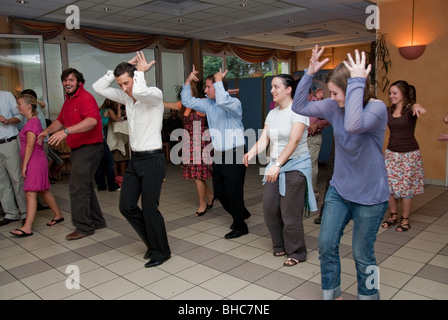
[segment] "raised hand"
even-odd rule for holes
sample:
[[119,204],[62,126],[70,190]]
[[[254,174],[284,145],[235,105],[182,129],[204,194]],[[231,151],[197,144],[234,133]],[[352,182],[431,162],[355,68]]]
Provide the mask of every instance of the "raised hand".
[[222,81],[226,76],[228,72],[228,70],[227,70],[224,72],[223,73],[221,68],[220,67],[219,72],[215,73],[214,78],[216,83],[217,82]]
[[193,63],[193,70],[190,74],[186,80],[185,84],[189,85],[192,83],[190,82],[195,82],[199,81],[198,76],[197,78],[197,74],[200,72],[195,69],[195,65]]
[[128,63],[129,63],[136,66],[136,70],[140,71],[145,72],[152,68],[155,64],[156,63],[154,60],[148,63],[143,52],[144,51],[138,51],[135,57],[128,61]]
[[358,50],[355,50],[355,62],[353,59],[350,53],[347,55],[349,61],[344,61],[345,66],[347,67],[350,72],[350,75],[352,78],[359,77],[366,79],[370,73],[371,69],[371,65],[369,64],[366,69],[366,57],[365,52],[362,52],[361,57]]
[[325,47],[318,48],[317,44],[313,50],[312,48],[312,56],[310,60],[310,63],[308,68],[307,73],[312,76],[322,68],[325,64],[329,62],[329,58],[323,59],[325,60],[319,61],[319,60],[325,49]]

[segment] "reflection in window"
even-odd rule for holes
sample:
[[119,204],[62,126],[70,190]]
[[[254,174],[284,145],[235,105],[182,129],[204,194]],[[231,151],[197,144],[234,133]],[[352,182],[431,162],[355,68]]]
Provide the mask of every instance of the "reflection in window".
[[[104,51],[98,49],[86,44],[76,43],[68,43],[69,67],[74,68],[83,73],[86,82],[85,85],[85,89],[91,93],[95,98],[99,106],[101,106],[105,98],[93,92],[92,84],[104,75],[105,75],[108,70],[114,70],[119,63],[128,61],[135,57],[135,53],[121,54],[111,53]],[[155,86],[155,66],[145,73],[145,77],[148,86]],[[154,60],[154,50],[150,49],[144,49],[143,51],[148,62]],[[112,86],[118,88],[114,80]]]
[[[61,51],[60,44],[56,44],[44,43],[45,57],[45,65],[48,93],[48,107],[46,112],[50,112],[49,118],[53,120],[57,117],[62,107],[64,100],[64,94],[60,78],[62,71]],[[48,118],[48,114],[46,113],[46,114]]]
[[227,56],[226,61],[228,73],[227,76],[228,79],[235,79],[257,77],[264,77],[268,73],[272,72],[271,64],[270,62],[254,63],[250,63],[243,60],[235,56]]
[[177,102],[179,99],[178,92],[185,80],[184,57],[183,53],[178,53],[162,52],[162,68],[163,90],[164,101],[169,102]]
[[20,92],[25,89],[33,89],[37,94],[40,99],[46,100],[46,90],[43,83],[41,54],[42,46],[41,38],[30,36],[8,36],[0,37],[0,90],[8,91],[12,93],[17,97]]

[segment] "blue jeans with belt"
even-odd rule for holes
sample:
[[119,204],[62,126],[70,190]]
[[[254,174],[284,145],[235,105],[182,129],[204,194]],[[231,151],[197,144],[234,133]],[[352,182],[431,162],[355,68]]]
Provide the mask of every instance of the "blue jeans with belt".
[[358,299],[375,300],[379,299],[379,275],[374,252],[374,245],[378,230],[388,205],[388,201],[374,205],[364,205],[345,200],[340,196],[334,187],[330,186],[325,197],[325,207],[323,213],[319,237],[319,257],[321,265],[321,282],[323,293],[323,299],[328,300],[337,298],[341,296],[340,279],[341,271],[339,251],[340,240],[343,235],[345,227],[352,218],[353,220],[353,235],[352,241],[353,255],[357,272],[358,294]]

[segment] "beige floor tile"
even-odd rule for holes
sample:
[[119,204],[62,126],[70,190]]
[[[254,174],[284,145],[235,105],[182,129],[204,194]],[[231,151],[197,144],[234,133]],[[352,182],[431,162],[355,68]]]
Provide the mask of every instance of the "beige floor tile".
[[1,286],[0,287],[0,300],[7,300],[16,298],[22,296],[31,292],[29,288],[19,281],[15,281],[8,284]]
[[401,247],[400,249],[396,251],[393,255],[394,256],[414,261],[423,263],[427,263],[429,261],[434,257],[435,253],[416,249],[408,247]]
[[164,278],[170,277],[170,273],[167,272],[158,268],[142,268],[135,271],[125,275],[123,277],[128,280],[142,287],[144,287],[150,284],[158,281]]
[[109,251],[89,257],[89,259],[102,266],[106,266],[108,265],[127,258],[129,256],[117,250],[109,250]]
[[428,297],[433,299],[442,300],[448,300],[448,285],[425,279],[419,277],[415,277],[408,282],[403,288],[403,290],[409,291],[414,293]]
[[428,262],[428,264],[448,269],[448,256],[442,255],[436,255],[432,260]]
[[65,278],[64,280],[42,288],[35,291],[36,294],[44,300],[61,300],[73,295],[78,294],[85,290],[81,285],[79,289],[68,289],[66,286]]
[[198,233],[198,231],[190,228],[184,227],[182,227],[169,232],[168,231],[168,235],[179,239],[184,239],[188,237],[192,236]]
[[7,258],[2,258],[0,261],[0,265],[5,269],[9,269],[20,266],[24,265],[31,262],[37,261],[39,260],[36,256],[31,253],[27,252],[19,254],[11,256]]
[[247,286],[236,292],[228,297],[229,299],[234,300],[246,300],[249,296],[251,300],[274,300],[279,299],[282,295],[279,293],[259,286],[254,284],[251,284]]
[[417,273],[424,265],[423,263],[397,257],[391,256],[384,260],[381,264],[380,262],[379,267],[382,267],[390,269],[401,272],[407,273],[413,275]]
[[134,300],[132,301],[139,300],[164,300],[159,296],[158,296],[142,288],[125,295],[118,298],[116,299],[119,300]]
[[124,259],[108,265],[104,267],[121,276],[125,275],[140,269],[144,267],[144,263],[141,261],[132,257],[129,257]]
[[221,274],[221,272],[215,269],[213,269],[209,267],[198,264],[177,273],[176,276],[180,277],[180,278],[195,284],[198,285],[215,277]]
[[217,294],[203,288],[196,286],[195,286],[173,297],[171,300],[221,300],[224,298],[222,297]]
[[184,240],[198,245],[205,245],[209,243],[213,242],[221,238],[218,237],[210,234],[209,234],[202,232],[191,235],[191,236],[184,238]]
[[152,293],[165,299],[170,299],[179,294],[195,286],[193,283],[186,281],[176,276],[169,276],[156,282],[144,287],[147,290]]
[[63,274],[55,269],[54,269],[41,273],[37,274],[33,276],[22,279],[21,280],[22,284],[23,283],[32,290],[34,291],[36,290],[58,282],[64,281],[67,279],[68,275]]
[[43,248],[35,250],[33,250],[33,254],[36,255],[39,259],[43,259],[59,254],[69,251],[69,249],[59,244],[52,244],[54,245],[47,246]]
[[437,233],[435,232],[423,231],[416,236],[415,239],[420,239],[433,242],[444,244],[448,244],[448,233],[446,234],[442,234],[438,232]]
[[392,287],[397,288],[401,288],[412,278],[412,274],[402,272],[395,270],[389,269],[381,266],[379,267],[380,275],[380,286],[386,285]]
[[391,296],[391,300],[431,300],[431,298],[416,294],[415,293],[403,290],[399,290],[392,298]]
[[425,239],[413,239],[404,246],[407,247],[413,248],[417,249],[431,252],[436,253],[440,251],[444,246],[444,244],[442,243],[424,240]]
[[121,278],[117,278],[97,286],[89,290],[102,299],[107,300],[111,300],[119,298],[139,289],[139,287],[131,282],[125,279]]
[[67,297],[63,300],[75,300],[79,301],[92,300],[102,300],[101,298],[97,296],[93,293],[87,290],[84,290],[76,294]]
[[223,253],[227,252],[241,246],[242,244],[232,241],[227,241],[229,240],[223,238],[219,238],[218,240],[205,244],[204,247]]
[[222,274],[201,284],[200,287],[201,287],[217,294],[226,298],[245,287],[251,283],[240,279],[226,274]]
[[96,268],[96,269],[85,272],[80,272],[80,285],[88,289],[95,287],[99,285],[118,278],[118,275],[102,267],[100,268]]
[[278,270],[285,273],[289,275],[295,276],[301,279],[308,280],[313,277],[319,273],[320,273],[320,267],[310,263],[304,262],[300,262],[300,263],[294,266],[290,267],[285,267],[283,266]]

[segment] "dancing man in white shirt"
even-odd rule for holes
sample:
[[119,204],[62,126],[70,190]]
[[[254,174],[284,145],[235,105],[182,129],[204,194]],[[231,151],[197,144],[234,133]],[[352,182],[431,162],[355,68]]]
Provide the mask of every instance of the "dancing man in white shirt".
[[[162,141],[161,134],[164,108],[162,91],[156,87],[147,87],[144,75],[156,62],[147,62],[143,52],[137,52],[136,57],[129,61],[119,64],[114,71],[109,71],[93,85],[94,91],[108,99],[125,104],[129,127],[129,134],[131,153],[131,159],[125,172],[120,195],[120,211],[144,242],[148,249],[145,255],[145,259],[150,259],[144,267],[154,267],[160,265],[171,257],[166,231],[164,219],[158,208],[162,184],[166,169],[166,161],[162,152]],[[122,90],[109,87],[115,79]],[[138,201],[141,194],[142,209],[138,205]]]

